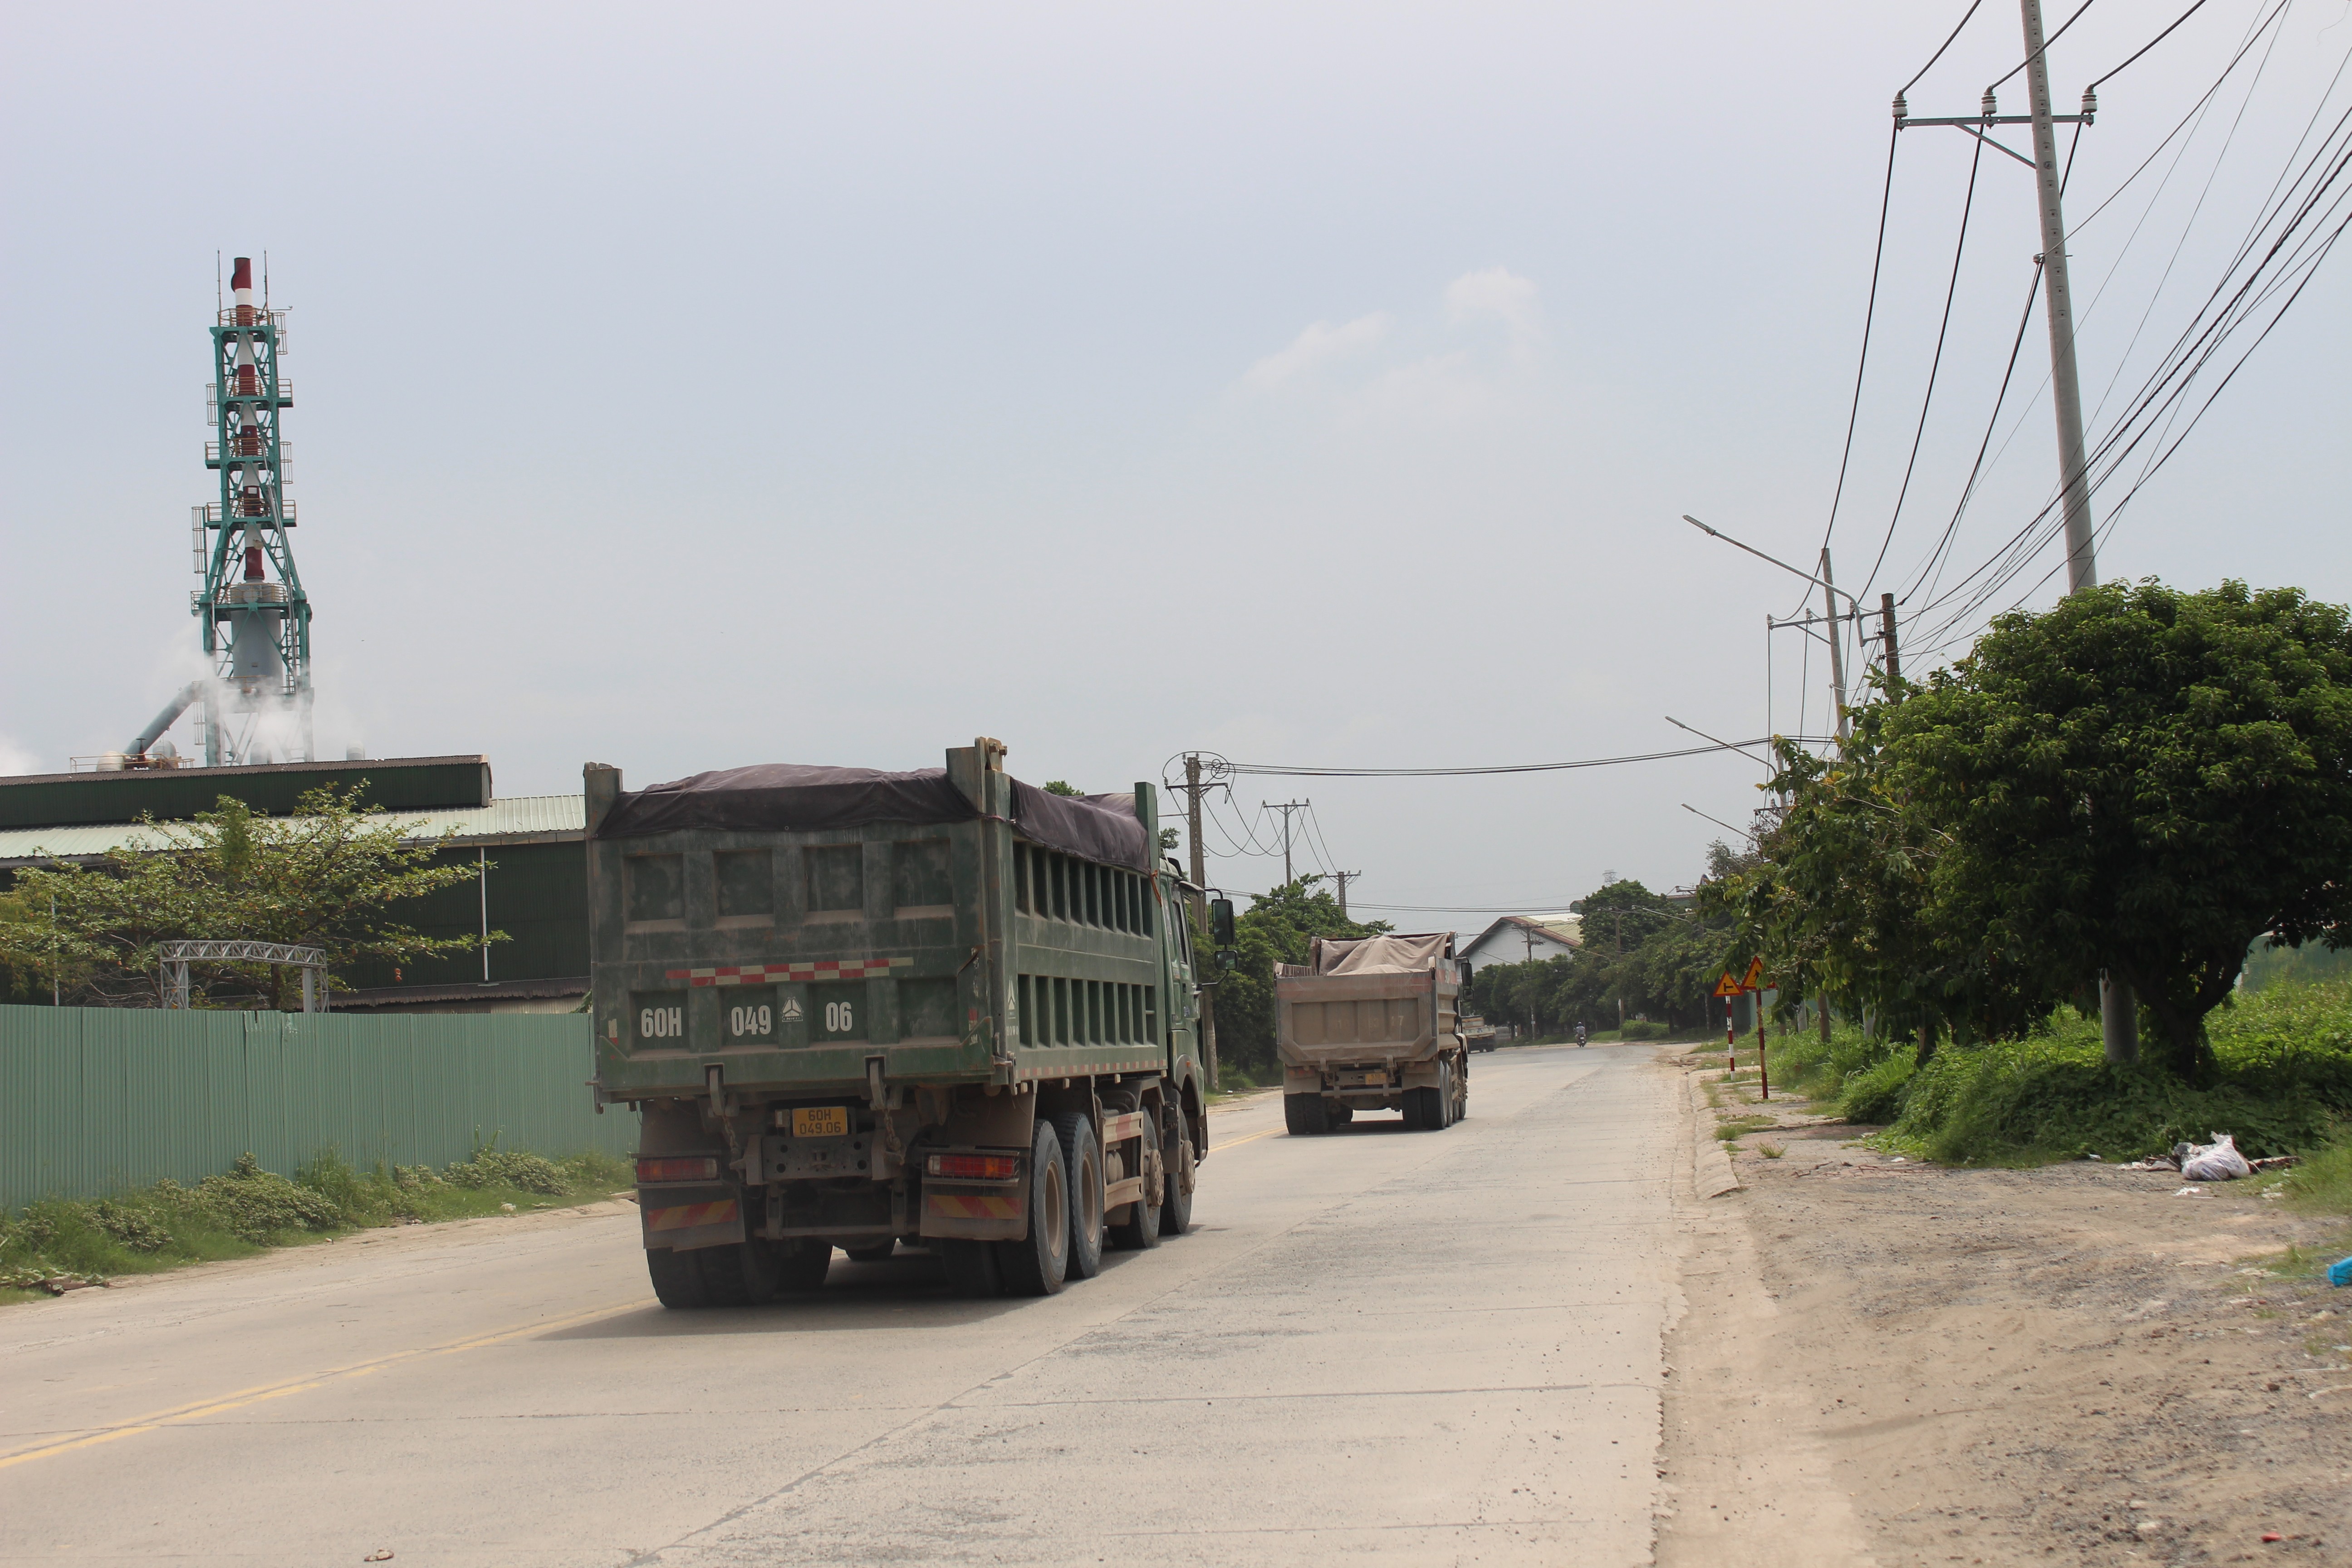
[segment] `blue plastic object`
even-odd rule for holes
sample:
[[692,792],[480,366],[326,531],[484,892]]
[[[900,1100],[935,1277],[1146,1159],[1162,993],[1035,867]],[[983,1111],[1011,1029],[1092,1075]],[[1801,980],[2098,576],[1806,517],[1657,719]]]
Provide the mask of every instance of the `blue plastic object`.
[[2327,1271],[2327,1276],[2330,1285],[2336,1287],[2352,1287],[2352,1256],[2331,1265]]

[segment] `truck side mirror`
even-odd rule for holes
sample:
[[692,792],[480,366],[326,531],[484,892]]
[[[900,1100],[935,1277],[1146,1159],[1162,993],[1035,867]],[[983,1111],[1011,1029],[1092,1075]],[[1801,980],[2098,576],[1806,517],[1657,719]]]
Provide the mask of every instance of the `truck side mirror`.
[[1219,898],[1211,901],[1209,907],[1211,933],[1213,945],[1220,949],[1232,949],[1236,943],[1234,909],[1231,900]]
[[1472,983],[1474,971],[1471,960],[1465,959],[1457,962],[1459,983],[1466,991]]

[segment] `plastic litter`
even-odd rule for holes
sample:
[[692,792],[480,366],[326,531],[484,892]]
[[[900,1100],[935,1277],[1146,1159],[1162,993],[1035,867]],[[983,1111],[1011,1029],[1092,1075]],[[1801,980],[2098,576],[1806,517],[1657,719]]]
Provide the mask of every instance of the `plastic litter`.
[[2340,1288],[2352,1287],[2352,1257],[2348,1257],[2328,1267],[2326,1278],[2331,1286]]
[[2239,1179],[2252,1174],[2252,1167],[2236,1148],[2231,1135],[2214,1133],[2213,1142],[2206,1145],[2186,1145],[2179,1151],[2181,1173],[2187,1180],[2210,1182]]

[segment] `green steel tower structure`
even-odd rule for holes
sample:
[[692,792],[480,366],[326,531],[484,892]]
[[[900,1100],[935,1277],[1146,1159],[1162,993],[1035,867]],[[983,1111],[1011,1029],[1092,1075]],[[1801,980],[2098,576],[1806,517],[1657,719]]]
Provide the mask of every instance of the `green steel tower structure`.
[[202,684],[205,765],[312,761],[310,605],[299,579],[289,536],[297,521],[295,503],[284,494],[289,449],[283,437],[282,414],[293,405],[292,387],[280,372],[286,343],[285,312],[256,301],[249,258],[234,262],[234,302],[223,305],[212,329],[215,382],[208,389],[208,416],[215,438],[207,444],[206,465],[219,473],[219,500],[196,508],[193,529],[196,565],[205,584],[191,600],[216,679]]

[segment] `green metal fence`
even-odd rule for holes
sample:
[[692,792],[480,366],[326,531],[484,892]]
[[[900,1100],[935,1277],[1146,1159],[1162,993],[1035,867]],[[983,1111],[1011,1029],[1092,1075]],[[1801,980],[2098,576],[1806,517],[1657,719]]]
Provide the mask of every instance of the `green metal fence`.
[[47,1196],[92,1197],[169,1177],[191,1184],[251,1151],[267,1169],[287,1173],[330,1145],[361,1170],[378,1163],[443,1164],[466,1158],[480,1141],[558,1157],[594,1150],[625,1156],[635,1149],[636,1117],[618,1109],[597,1115],[585,1082],[593,1066],[586,1016],[353,1016],[0,1006],[0,1208]]

